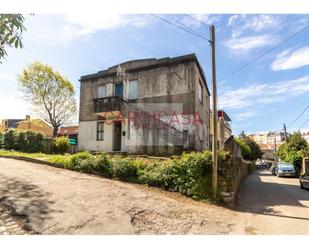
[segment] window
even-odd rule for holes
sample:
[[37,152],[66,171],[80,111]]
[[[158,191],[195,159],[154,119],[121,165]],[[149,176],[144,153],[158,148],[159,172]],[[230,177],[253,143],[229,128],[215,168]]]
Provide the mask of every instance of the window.
[[128,99],[137,99],[137,80],[133,80],[129,81],[128,97]]
[[199,100],[203,105],[203,90],[202,83],[199,81],[198,96]]
[[104,139],[104,122],[97,122],[97,141],[103,141]]
[[98,89],[97,96],[99,98],[103,98],[107,96],[106,93],[106,85],[105,85],[98,86],[98,87],[97,91]]

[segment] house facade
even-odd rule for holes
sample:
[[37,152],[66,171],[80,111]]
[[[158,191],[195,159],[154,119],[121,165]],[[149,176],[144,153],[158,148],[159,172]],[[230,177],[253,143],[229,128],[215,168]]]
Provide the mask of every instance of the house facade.
[[157,59],[153,58],[125,62],[94,74],[82,76],[80,80],[80,105],[78,142],[79,150],[100,151],[112,152],[116,151],[134,153],[159,154],[172,154],[179,153],[184,150],[195,150],[199,151],[209,149],[210,143],[210,95],[203,71],[195,55],[191,54],[177,57]]
[[9,129],[14,128],[16,128],[18,124],[18,122],[22,121],[24,119],[2,119],[0,125],[0,132],[5,132]]

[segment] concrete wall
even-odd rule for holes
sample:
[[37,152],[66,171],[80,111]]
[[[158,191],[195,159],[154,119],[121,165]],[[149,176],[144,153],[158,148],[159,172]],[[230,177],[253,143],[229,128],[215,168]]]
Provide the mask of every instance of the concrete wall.
[[[140,126],[136,126],[132,123],[128,124],[128,120],[124,119],[122,123],[122,132],[125,132],[121,139],[121,152],[127,152],[137,154],[169,155],[174,154],[179,154],[182,150],[182,132],[175,130],[170,131],[166,129],[153,130],[149,129],[144,129]],[[97,141],[96,138],[97,121],[86,121],[80,122],[78,137],[78,150],[99,151],[113,152],[113,136],[114,126],[112,120],[107,120],[104,124],[104,141]],[[128,128],[129,124],[130,128]]]
[[78,150],[100,151],[104,151],[109,152],[113,151],[113,139],[112,141],[113,135],[112,137],[113,129],[113,125],[110,125],[104,124],[104,141],[98,141],[96,140],[97,132],[96,134],[97,128],[97,121],[83,121],[79,123],[78,144]]

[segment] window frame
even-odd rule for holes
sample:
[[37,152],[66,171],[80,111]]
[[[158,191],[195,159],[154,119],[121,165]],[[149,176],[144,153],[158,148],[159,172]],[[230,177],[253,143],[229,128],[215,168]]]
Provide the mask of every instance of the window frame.
[[[138,98],[138,80],[136,79],[131,79],[133,80],[129,80],[127,97],[128,100],[133,100]],[[131,98],[130,96],[131,82],[136,82],[136,92],[134,98]]]
[[[96,130],[96,141],[104,141],[104,121],[99,121],[98,123],[97,121]],[[102,125],[101,129],[99,129],[100,127],[100,125]]]
[[199,80],[198,84],[199,82],[198,89],[198,98],[201,104],[203,105],[203,86],[200,80]]
[[[102,84],[104,85],[99,85],[97,88],[97,98],[103,98],[107,97],[107,88],[106,84]],[[99,91],[99,89],[102,88],[100,87],[105,88],[105,96],[100,96]]]

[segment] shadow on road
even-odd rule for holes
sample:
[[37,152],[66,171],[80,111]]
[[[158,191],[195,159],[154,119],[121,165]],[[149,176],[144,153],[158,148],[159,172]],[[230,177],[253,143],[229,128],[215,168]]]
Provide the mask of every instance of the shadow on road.
[[[305,220],[309,220],[309,215],[303,215],[303,213],[309,213],[309,191],[303,190],[300,189],[299,185],[295,185],[298,183],[298,179],[292,178],[278,178],[272,175],[269,171],[262,170],[258,170],[247,177],[240,186],[239,191],[237,195],[235,209],[241,212],[247,212],[272,216]],[[291,207],[302,208],[293,213]],[[287,212],[282,212],[283,208]]]
[[4,205],[12,210],[13,214],[21,217],[27,220],[26,223],[27,228],[32,230],[34,229],[33,225],[35,226],[35,230],[39,230],[43,226],[43,222],[49,219],[51,214],[57,212],[62,212],[59,210],[51,209],[51,205],[55,202],[47,200],[47,197],[50,196],[50,193],[43,191],[38,186],[25,182],[21,181],[16,178],[12,178],[0,176],[0,205]]

